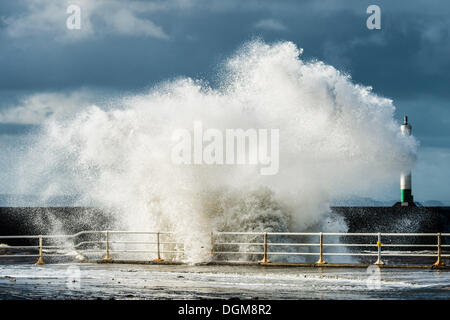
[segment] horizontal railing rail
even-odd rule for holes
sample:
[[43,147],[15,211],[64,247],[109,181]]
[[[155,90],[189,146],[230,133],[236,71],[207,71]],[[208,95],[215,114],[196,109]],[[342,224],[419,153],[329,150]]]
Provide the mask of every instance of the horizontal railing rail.
[[[262,256],[261,264],[270,263],[269,256],[318,256],[319,259],[314,263],[317,265],[322,265],[326,264],[324,257],[340,256],[359,257],[378,257],[374,264],[379,265],[383,265],[382,257],[436,257],[437,260],[433,266],[444,266],[443,258],[449,258],[450,254],[443,253],[442,249],[450,247],[450,245],[442,244],[442,237],[450,237],[450,233],[346,233],[332,232],[326,233],[262,232],[218,232],[211,234],[211,242],[214,246],[211,254],[218,255],[229,255],[233,256],[242,254]],[[391,238],[405,238],[408,237],[436,237],[436,243],[392,243],[382,243],[382,240],[394,240]],[[369,243],[351,243],[343,242],[327,243],[323,237],[346,237],[375,238],[376,241]],[[377,248],[377,251],[343,252],[327,252],[325,248]],[[288,238],[291,237],[317,237],[317,242],[310,240],[310,242],[301,241],[293,242],[280,242],[280,237]],[[305,251],[280,251],[280,248],[288,248],[293,249],[302,248],[318,248],[317,252]],[[382,251],[382,247],[388,248],[415,249],[413,252],[402,251],[398,252]],[[258,236],[260,241],[248,242],[238,236]],[[429,249],[436,252],[418,252],[417,248],[424,249]],[[253,246],[253,250],[247,250],[250,248],[241,248]],[[255,250],[257,248],[263,248],[263,251]],[[235,237],[223,240],[229,236]],[[222,248],[217,251],[217,247]],[[271,242],[269,239],[275,239]],[[231,250],[234,246],[235,250]]]
[[[44,264],[44,256],[49,257],[74,256],[96,253],[105,253],[103,260],[108,261],[112,260],[111,254],[116,253],[125,253],[132,254],[141,253],[157,254],[155,261],[163,261],[160,254],[181,254],[185,251],[178,249],[162,249],[161,246],[183,246],[184,244],[179,242],[166,240],[161,241],[161,236],[169,236],[174,234],[170,232],[129,231],[112,230],[114,231],[104,230],[100,231],[91,230],[87,231],[83,231],[70,235],[16,235],[0,236],[0,241],[5,240],[28,239],[37,240],[38,244],[36,245],[16,246],[16,245],[1,247],[0,248],[8,251],[15,250],[24,250],[33,249],[37,251],[35,254],[24,253],[8,254],[0,254],[0,258],[23,257],[38,257],[36,264]],[[155,238],[150,241],[138,240],[119,240],[111,239],[111,236],[151,236]],[[134,248],[131,249],[111,248],[115,245],[136,245],[157,246],[152,250],[149,248],[138,249]],[[105,237],[102,239],[90,240],[75,241],[85,235],[91,235]],[[43,243],[48,240],[65,242],[63,245],[47,245]],[[101,246],[101,248],[82,248],[91,245]],[[73,249],[72,252],[67,250]]]
[[[326,265],[325,257],[376,257],[375,265],[384,265],[382,257],[436,257],[435,267],[444,266],[443,258],[450,258],[450,253],[444,250],[450,246],[441,240],[446,237],[450,237],[450,233],[352,233],[330,232],[210,232],[210,253],[213,261],[222,259],[229,260],[228,256],[251,261],[256,260],[245,256],[261,256],[260,264],[271,264],[269,257],[283,256],[304,257],[317,256],[318,260],[313,264],[318,265]],[[175,232],[155,231],[86,230],[70,235],[16,235],[0,236],[0,240],[36,240],[36,245],[22,245],[0,246],[0,250],[6,250],[6,254],[0,254],[0,258],[11,257],[38,257],[36,264],[44,264],[44,257],[79,256],[85,256],[91,254],[104,254],[102,261],[112,261],[112,255],[123,254],[155,254],[154,261],[161,262],[163,258],[171,260],[178,259],[185,254],[183,242],[178,241]],[[332,249],[352,249],[354,252],[333,252]],[[435,237],[424,244],[415,240]],[[362,240],[365,242],[348,243],[350,238]],[[389,251],[394,248],[401,249],[397,251]],[[148,237],[140,240],[139,236]],[[412,238],[415,242],[408,243]]]

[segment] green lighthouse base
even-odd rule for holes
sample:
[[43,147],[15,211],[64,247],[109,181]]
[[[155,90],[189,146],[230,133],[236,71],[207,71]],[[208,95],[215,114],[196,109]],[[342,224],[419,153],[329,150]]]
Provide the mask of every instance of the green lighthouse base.
[[401,203],[412,203],[414,202],[412,193],[410,189],[402,189],[401,192]]

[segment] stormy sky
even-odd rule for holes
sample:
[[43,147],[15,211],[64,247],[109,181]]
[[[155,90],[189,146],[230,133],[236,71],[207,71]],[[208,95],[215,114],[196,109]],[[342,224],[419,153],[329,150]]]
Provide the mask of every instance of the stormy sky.
[[[36,129],[49,117],[63,117],[74,113],[84,105],[103,101],[105,97],[112,97],[144,90],[159,82],[179,76],[198,78],[214,83],[220,62],[248,40],[260,38],[267,42],[289,40],[304,49],[303,58],[321,60],[351,75],[355,83],[372,86],[375,93],[393,99],[398,120],[406,113],[413,125],[413,133],[420,142],[419,159],[413,175],[413,192],[418,200],[439,200],[450,203],[450,89],[450,2],[446,0],[384,1],[370,0],[312,1],[193,0],[137,1],[101,0],[91,1],[35,0],[0,1],[0,177],[2,181],[0,193],[8,193],[7,183],[15,178],[8,169],[15,161],[15,151],[29,132]],[[71,30],[66,27],[67,8],[70,3],[81,7],[81,30]],[[369,30],[366,26],[367,6],[377,4],[381,9],[381,30]],[[394,199],[399,195],[383,193],[385,199]]]

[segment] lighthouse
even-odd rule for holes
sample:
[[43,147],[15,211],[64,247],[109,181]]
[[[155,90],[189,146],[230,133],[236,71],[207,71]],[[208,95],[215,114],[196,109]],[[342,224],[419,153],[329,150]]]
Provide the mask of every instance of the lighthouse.
[[[414,205],[411,184],[411,172],[408,168],[408,170],[401,173],[400,181],[401,197],[401,205],[403,206]],[[408,118],[406,115],[404,118],[404,123],[400,126],[401,131],[404,136],[410,136],[412,132],[412,127],[408,122]]]

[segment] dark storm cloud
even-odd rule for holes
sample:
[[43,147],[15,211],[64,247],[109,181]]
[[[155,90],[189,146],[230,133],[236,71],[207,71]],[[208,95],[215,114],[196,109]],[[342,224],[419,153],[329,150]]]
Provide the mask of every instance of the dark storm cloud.
[[[114,33],[95,35],[75,41],[57,41],[54,34],[45,32],[15,37],[8,36],[7,27],[3,22],[1,35],[0,86],[7,89],[25,89],[44,90],[91,85],[124,88],[140,87],[177,75],[212,77],[211,69],[217,61],[231,52],[244,41],[258,34],[267,41],[281,39],[291,40],[305,49],[305,57],[324,60],[351,74],[355,81],[374,86],[378,92],[388,96],[401,97],[424,93],[448,96],[446,85],[450,76],[444,69],[449,67],[449,23],[445,23],[447,2],[441,1],[430,2],[429,12],[414,11],[406,1],[384,2],[379,1],[382,11],[382,31],[370,31],[365,26],[367,5],[375,1],[343,1],[338,5],[333,2],[325,2],[322,6],[312,5],[310,1],[294,2],[276,6],[267,2],[252,2],[242,6],[205,4],[197,1],[191,7],[141,14],[140,18],[148,18],[168,34],[169,39]],[[7,13],[10,20],[23,11],[20,1],[16,8],[20,12],[15,12],[11,1],[0,5],[2,16]],[[275,21],[284,27],[279,29],[255,28],[263,19]],[[95,24],[95,16],[91,28],[107,28],[100,23]],[[401,11],[399,2],[408,10]],[[379,41],[370,41],[375,35]]]
[[[1,2],[0,7],[0,87],[2,92],[57,92],[74,90],[81,87],[99,87],[122,91],[140,90],[157,82],[181,75],[214,80],[218,64],[244,42],[256,36],[268,41],[291,40],[304,49],[304,58],[322,60],[351,75],[355,82],[372,86],[376,93],[393,99],[400,114],[406,112],[418,117],[424,107],[410,101],[421,98],[423,103],[433,107],[434,114],[420,131],[423,137],[433,137],[436,133],[434,120],[442,124],[442,116],[450,116],[449,105],[444,101],[449,98],[450,68],[450,3],[446,1],[394,1],[286,1],[281,3],[272,1],[129,1],[98,1],[96,6],[79,1],[87,20],[83,22],[81,36],[71,37],[71,31],[65,29],[64,1],[37,1],[33,8],[28,2]],[[378,4],[382,11],[382,30],[368,30],[366,26],[366,7],[371,4]],[[127,12],[115,20],[107,20],[122,9]],[[137,26],[134,33],[127,29],[128,25]],[[440,136],[450,137],[450,129]],[[152,25],[140,25],[148,20]],[[124,28],[122,16],[127,18]],[[0,106],[6,107],[8,103],[2,102]],[[31,28],[28,23],[35,23]]]

